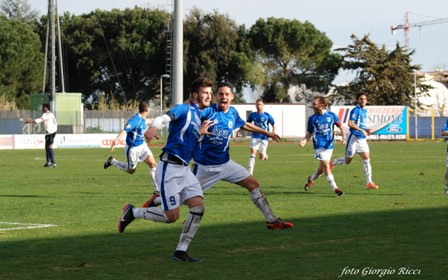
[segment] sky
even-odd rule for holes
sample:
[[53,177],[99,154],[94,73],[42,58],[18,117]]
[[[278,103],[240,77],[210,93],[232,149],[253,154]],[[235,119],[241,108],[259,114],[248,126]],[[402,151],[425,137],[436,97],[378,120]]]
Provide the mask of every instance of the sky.
[[[442,18],[448,18],[448,1],[444,0],[316,0],[224,0],[182,0],[185,15],[192,9],[198,8],[205,12],[212,12],[216,10],[220,13],[226,15],[238,24],[244,24],[248,29],[260,18],[266,19],[270,17],[291,19],[295,19],[303,22],[308,21],[327,36],[333,43],[333,48],[346,47],[354,41],[350,38],[352,34],[360,38],[368,34],[371,40],[379,46],[384,46],[389,50],[393,50],[397,42],[404,44],[404,30],[397,30],[396,35],[391,34],[391,25],[405,24],[405,14],[408,13],[410,24],[430,21]],[[423,71],[448,70],[448,37],[445,32],[448,28],[448,19],[445,23],[435,24],[427,24],[421,27],[410,28],[408,33],[409,47],[416,50],[412,58],[412,63],[421,65]],[[77,15],[88,13],[97,9],[104,10],[131,8],[137,6],[145,8],[156,8],[172,11],[174,0],[56,0],[59,14],[66,12]],[[42,14],[46,14],[48,10],[48,1],[40,0],[29,0],[30,5]],[[335,82],[351,80],[353,74],[341,72]]]

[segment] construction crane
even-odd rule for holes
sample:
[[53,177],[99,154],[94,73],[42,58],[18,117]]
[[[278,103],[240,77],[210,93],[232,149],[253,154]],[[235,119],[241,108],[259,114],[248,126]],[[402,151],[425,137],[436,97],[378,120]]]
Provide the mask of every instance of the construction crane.
[[438,24],[448,22],[448,18],[440,18],[432,20],[425,21],[414,23],[409,23],[409,12],[406,12],[405,17],[405,23],[400,25],[393,25],[391,26],[391,30],[392,34],[396,34],[396,30],[403,29],[404,31],[404,47],[407,48],[409,47],[409,42],[408,33],[410,28],[418,27],[420,28],[424,26]]

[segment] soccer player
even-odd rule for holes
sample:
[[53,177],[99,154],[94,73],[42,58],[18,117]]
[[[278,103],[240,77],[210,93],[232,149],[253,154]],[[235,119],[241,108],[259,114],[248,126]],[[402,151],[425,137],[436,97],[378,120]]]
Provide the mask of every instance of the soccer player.
[[372,180],[372,170],[370,162],[369,149],[366,137],[371,134],[371,130],[366,127],[367,119],[368,121],[367,110],[364,108],[367,103],[367,96],[365,92],[361,92],[356,95],[357,101],[357,105],[351,110],[348,122],[349,130],[350,131],[347,142],[345,156],[334,160],[330,163],[334,166],[337,165],[350,164],[355,154],[359,154],[362,160],[364,173],[366,180],[366,189],[378,189],[378,186]]
[[234,97],[233,88],[231,84],[225,82],[218,85],[216,96],[217,103],[212,105],[201,112],[201,118],[203,122],[211,124],[211,126],[199,142],[198,150],[193,155],[194,160],[193,171],[199,181],[203,191],[205,191],[209,189],[221,180],[236,184],[248,190],[251,199],[255,205],[265,217],[267,229],[285,229],[293,227],[292,223],[286,222],[274,216],[266,198],[261,191],[259,182],[251,175],[247,169],[230,159],[229,150],[229,143],[233,130],[239,129],[260,133],[277,141],[281,138],[274,133],[262,129],[241,119],[235,108],[230,105]]
[[199,227],[201,219],[204,213],[203,193],[199,182],[190,169],[189,162],[198,143],[201,129],[200,111],[210,105],[213,83],[209,78],[199,78],[192,82],[190,90],[190,99],[183,104],[177,105],[161,116],[156,117],[151,124],[150,128],[145,133],[146,139],[150,142],[152,138],[157,137],[157,130],[164,124],[169,123],[169,133],[166,144],[160,157],[156,172],[156,178],[160,188],[161,208],[156,207],[138,208],[130,204],[126,204],[123,209],[123,213],[118,223],[118,230],[121,234],[129,224],[135,219],[141,218],[157,222],[172,223],[179,219],[180,213],[180,204],[187,204],[190,212],[186,219],[176,250],[173,255],[173,260],[181,262],[201,262],[201,259],[192,257],[187,254],[187,250]]
[[[447,145],[446,158],[446,165],[445,182],[445,194],[448,195],[448,147]],[[448,119],[447,121],[442,129],[441,137],[442,136],[443,136],[446,142],[448,139]]]
[[29,118],[25,119],[25,124],[35,123],[39,123],[44,122],[45,130],[45,140],[46,162],[43,167],[48,167],[53,168],[57,167],[54,157],[53,145],[57,130],[57,123],[56,119],[54,115],[50,110],[50,104],[42,104],[41,112],[43,113],[41,117],[37,119],[33,119]]
[[[251,136],[250,149],[250,158],[248,168],[251,175],[253,175],[253,173],[257,151],[258,151],[260,160],[268,160],[267,150],[270,138],[260,133],[252,132]],[[247,122],[252,123],[258,127],[262,128],[264,130],[269,131],[269,126],[272,125],[272,132],[275,133],[275,122],[273,117],[268,113],[263,111],[264,105],[263,101],[260,97],[256,102],[256,112],[252,112],[247,118]]]
[[345,132],[339,119],[335,113],[327,111],[326,109],[328,105],[327,100],[322,96],[317,96],[313,98],[312,107],[314,111],[313,115],[308,118],[307,130],[305,138],[300,141],[299,145],[303,148],[312,136],[313,138],[313,144],[315,152],[315,158],[319,160],[319,167],[312,175],[308,177],[308,180],[304,187],[305,191],[308,191],[315,179],[316,179],[323,173],[324,173],[328,182],[334,191],[339,196],[344,195],[344,192],[338,188],[331,171],[330,160],[331,159],[334,147],[334,126],[336,126],[340,129],[342,137],[342,144],[345,144]]
[[157,164],[151,151],[145,142],[144,132],[146,131],[146,119],[150,111],[150,106],[148,101],[141,101],[139,104],[139,112],[130,119],[127,122],[124,128],[117,136],[112,143],[110,151],[114,152],[116,146],[122,138],[126,135],[126,144],[124,150],[127,162],[121,162],[110,156],[104,164],[104,169],[106,169],[112,165],[129,174],[133,174],[136,170],[138,162],[141,161],[145,162],[148,166],[150,170],[149,174],[154,186],[154,199],[159,196],[159,189],[155,178],[156,168]]

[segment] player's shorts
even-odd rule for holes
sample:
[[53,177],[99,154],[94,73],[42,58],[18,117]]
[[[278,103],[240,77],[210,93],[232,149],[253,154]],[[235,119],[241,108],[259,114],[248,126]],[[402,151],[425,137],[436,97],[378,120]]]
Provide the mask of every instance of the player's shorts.
[[330,161],[331,158],[333,153],[333,149],[330,149],[320,148],[315,150],[315,158],[319,160],[319,161],[323,161],[325,160]]
[[203,191],[205,191],[209,189],[220,181],[223,180],[232,183],[237,183],[245,179],[250,176],[250,172],[242,166],[230,159],[227,163],[219,165],[203,165],[194,163],[192,168],[194,173],[199,181]]
[[446,163],[446,168],[448,168],[448,152],[447,150]]
[[45,144],[46,146],[51,145],[54,143],[54,139],[56,135],[56,132],[51,134],[46,134],[45,137]]
[[135,169],[137,166],[138,162],[144,161],[146,158],[153,155],[151,151],[145,143],[141,145],[133,147],[129,147],[127,144],[125,147],[125,155],[127,160],[128,168],[129,169]]
[[197,196],[203,197],[203,193],[198,180],[192,172],[190,166],[170,163],[159,160],[156,170],[156,180],[160,189],[161,204],[164,211],[171,210],[177,208],[187,200]]
[[365,153],[363,152],[369,153],[369,147],[367,141],[367,139],[361,139],[352,134],[350,134],[347,141],[346,148],[346,157],[352,158],[355,154],[360,153]]
[[255,138],[252,138],[250,144],[250,148],[253,149],[257,150],[262,154],[266,154],[266,153],[268,146],[269,142],[268,140],[264,140]]

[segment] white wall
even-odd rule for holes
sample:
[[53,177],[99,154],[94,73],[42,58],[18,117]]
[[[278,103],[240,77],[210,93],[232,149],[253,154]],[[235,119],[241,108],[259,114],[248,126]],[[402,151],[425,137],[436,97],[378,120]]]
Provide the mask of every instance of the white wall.
[[[267,104],[267,102],[264,106],[264,111],[267,112],[273,116],[276,126],[276,133],[283,138],[304,138],[306,131],[306,104]],[[255,103],[251,104],[243,104],[231,105],[236,108],[241,118],[246,119],[250,112],[256,111]]]

